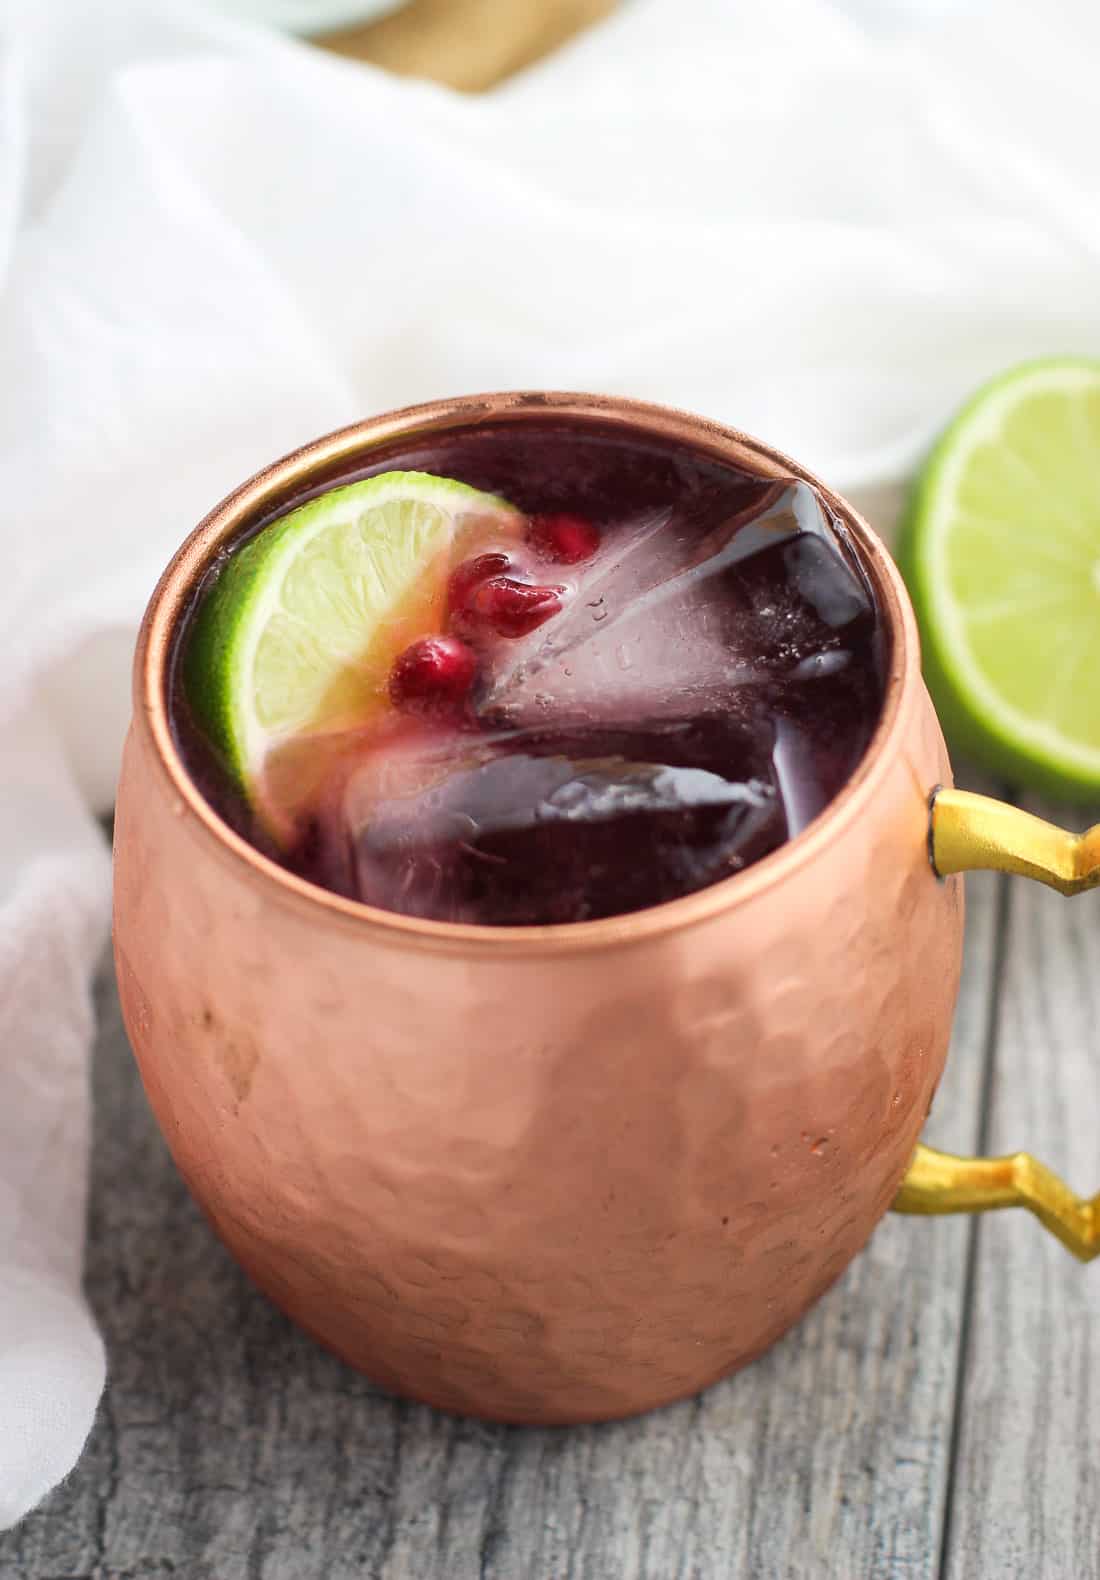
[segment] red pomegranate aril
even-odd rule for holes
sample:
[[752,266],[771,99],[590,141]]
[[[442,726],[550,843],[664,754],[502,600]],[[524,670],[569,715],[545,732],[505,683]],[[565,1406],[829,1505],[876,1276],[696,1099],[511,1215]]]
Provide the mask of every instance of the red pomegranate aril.
[[468,630],[488,629],[500,636],[519,637],[528,634],[561,610],[564,588],[530,584],[505,576],[493,576],[479,583],[471,590],[461,614],[461,626]]
[[404,713],[425,714],[456,712],[464,705],[476,677],[477,657],[466,644],[454,636],[436,635],[417,639],[396,658],[390,674],[389,695],[394,706]]
[[565,564],[581,563],[594,555],[599,545],[599,532],[595,525],[585,517],[568,513],[550,513],[533,516],[528,531],[528,539],[532,547],[541,558]]
[[496,551],[483,553],[458,564],[452,572],[448,582],[447,604],[450,613],[463,610],[473,589],[480,583],[493,576],[506,574],[513,566],[507,553]]

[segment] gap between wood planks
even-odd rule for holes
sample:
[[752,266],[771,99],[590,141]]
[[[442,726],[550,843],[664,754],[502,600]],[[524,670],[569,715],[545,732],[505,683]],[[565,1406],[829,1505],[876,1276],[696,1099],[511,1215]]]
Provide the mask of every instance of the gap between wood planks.
[[[972,1216],[968,1225],[951,1425],[945,1472],[946,1476],[937,1575],[946,1580],[953,1555],[956,1473],[960,1457],[967,1396],[967,1383],[973,1348],[973,1318],[976,1292],[981,1214]],[[1002,873],[997,882],[996,912],[988,994],[988,1015],[983,1043],[976,1151],[983,1156],[989,1148],[994,1083],[1013,879]]]

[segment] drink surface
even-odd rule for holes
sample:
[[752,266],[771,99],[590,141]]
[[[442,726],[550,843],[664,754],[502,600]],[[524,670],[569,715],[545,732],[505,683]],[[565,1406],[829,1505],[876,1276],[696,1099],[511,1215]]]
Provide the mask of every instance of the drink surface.
[[[800,832],[834,797],[857,766],[880,718],[886,645],[871,590],[822,501],[807,484],[767,481],[685,450],[564,425],[527,423],[453,434],[402,449],[333,484],[398,469],[456,479],[504,498],[523,515],[520,528],[455,556],[442,617],[396,657],[382,702],[358,725],[344,719],[339,733],[305,731],[280,749],[277,775],[298,788],[292,825],[273,836],[197,724],[177,662],[170,701],[176,735],[189,769],[223,818],[268,854],[311,881],[374,906],[442,921],[522,925],[584,921],[653,906],[730,877]],[[190,633],[186,622],[178,643],[184,662]]]

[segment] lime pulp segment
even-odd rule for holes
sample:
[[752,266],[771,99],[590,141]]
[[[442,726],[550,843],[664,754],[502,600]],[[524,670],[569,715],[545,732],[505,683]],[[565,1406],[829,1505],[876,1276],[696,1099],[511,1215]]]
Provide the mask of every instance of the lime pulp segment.
[[1096,795],[1100,784],[1100,363],[1058,358],[1017,367],[981,389],[942,436],[917,484],[898,552],[920,622],[928,681],[949,733],[996,771],[1070,797]]
[[456,481],[414,472],[389,472],[323,493],[267,527],[229,558],[198,612],[185,663],[185,684],[190,704],[242,787],[251,790],[272,747],[300,733],[343,727],[379,705],[394,652],[433,623],[443,599],[451,549],[457,538],[479,526],[509,532],[518,516],[506,502]]

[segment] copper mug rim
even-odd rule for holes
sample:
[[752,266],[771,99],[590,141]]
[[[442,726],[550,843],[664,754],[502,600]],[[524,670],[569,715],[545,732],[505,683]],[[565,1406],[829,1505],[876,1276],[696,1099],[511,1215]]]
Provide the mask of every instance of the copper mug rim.
[[[913,613],[899,574],[883,543],[853,507],[812,473],[776,449],[740,431],[678,409],[631,399],[570,392],[517,391],[452,398],[415,405],[351,424],[299,448],[259,472],[217,505],[188,536],[168,565],[151,598],[139,633],[134,664],[134,719],[151,737],[157,769],[165,777],[179,813],[192,819],[195,830],[217,858],[246,866],[272,899],[356,929],[389,935],[395,944],[479,952],[558,953],[633,942],[679,931],[748,902],[756,895],[785,881],[863,812],[874,797],[904,725],[904,701],[919,680],[919,645]],[[627,915],[582,922],[521,927],[443,922],[399,915],[324,890],[281,867],[228,826],[204,796],[182,760],[169,720],[167,680],[179,624],[217,552],[290,495],[388,442],[482,424],[545,420],[550,417],[672,442],[769,477],[797,479],[815,487],[840,519],[871,582],[890,638],[889,670],[879,721],[861,762],[849,781],[805,830],[748,869],[694,893]]]

